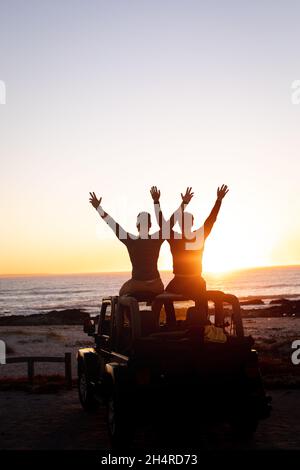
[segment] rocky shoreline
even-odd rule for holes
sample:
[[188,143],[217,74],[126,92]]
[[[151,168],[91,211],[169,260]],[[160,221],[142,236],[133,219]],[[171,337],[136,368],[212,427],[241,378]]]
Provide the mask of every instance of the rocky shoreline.
[[249,301],[245,302],[241,302],[242,310],[242,316],[245,318],[252,318],[259,317],[257,318],[276,317],[284,317],[288,316],[295,317],[300,317],[300,300],[290,300],[283,298],[281,299],[271,300],[269,304],[265,304],[261,299],[255,299],[256,303],[254,304],[256,305],[260,305],[260,308],[243,309],[243,306],[248,305],[255,305]]
[[64,310],[53,310],[42,314],[20,315],[13,315],[2,317],[0,317],[0,326],[40,326],[63,325],[82,325],[84,321],[88,316],[89,314],[79,309],[66,309]]
[[[89,314],[81,309],[66,309],[62,310],[53,310],[45,313],[26,315],[13,315],[0,317],[0,326],[33,326],[68,325],[82,325]],[[242,313],[243,318],[256,318],[279,317],[284,317],[288,316],[295,317],[300,317],[300,300],[289,300],[284,298],[276,300],[273,300],[266,305],[262,299],[257,298],[244,301],[241,301]]]

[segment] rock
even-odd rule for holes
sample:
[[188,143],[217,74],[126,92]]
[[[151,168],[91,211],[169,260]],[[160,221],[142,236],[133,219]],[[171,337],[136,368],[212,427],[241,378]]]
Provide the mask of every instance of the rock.
[[242,317],[245,318],[260,318],[277,317],[281,317],[283,312],[283,310],[281,306],[270,306],[272,307],[268,307],[261,309],[257,309],[243,310],[242,308]]
[[256,298],[254,299],[250,299],[245,301],[241,301],[240,304],[241,306],[254,305],[264,305],[264,302],[260,299]]
[[32,314],[27,316],[23,315],[13,315],[0,318],[0,326],[31,326],[54,325],[83,325],[84,321],[88,316],[89,314],[78,309],[67,309],[62,311],[54,310],[46,313],[40,314]]
[[272,305],[276,304],[278,305],[289,304],[291,301],[287,299],[283,298],[279,299],[277,299],[271,300],[269,304]]
[[290,302],[279,305],[265,306],[265,308],[259,309],[255,308],[246,310],[242,309],[242,316],[245,318],[252,318],[259,317],[263,318],[270,317],[300,317],[300,301],[288,301]]

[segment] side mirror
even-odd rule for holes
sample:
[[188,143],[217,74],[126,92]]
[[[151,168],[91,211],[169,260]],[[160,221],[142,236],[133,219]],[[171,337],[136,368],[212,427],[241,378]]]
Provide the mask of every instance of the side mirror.
[[83,329],[85,333],[89,336],[93,336],[95,333],[95,323],[93,319],[92,321],[90,317],[89,317],[88,318],[84,320],[84,327]]

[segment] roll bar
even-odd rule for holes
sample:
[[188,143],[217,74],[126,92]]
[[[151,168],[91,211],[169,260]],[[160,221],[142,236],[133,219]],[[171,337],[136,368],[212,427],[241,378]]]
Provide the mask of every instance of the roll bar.
[[[234,323],[237,336],[244,337],[244,332],[241,314],[241,310],[239,301],[237,297],[231,294],[227,294],[221,291],[213,290],[207,290],[207,302],[212,301],[215,307],[215,326],[223,326],[225,314],[224,309],[224,304],[228,304],[232,306],[232,318]],[[173,304],[174,301],[188,301],[192,300],[181,295],[169,293],[162,293],[155,297],[152,302],[152,310],[158,327],[159,325],[159,317],[162,306],[165,305],[167,320],[169,324],[176,322],[175,312]],[[116,310],[117,315],[123,314],[123,307],[129,308],[132,313],[131,318],[132,328],[134,337],[139,337],[141,334],[141,317],[139,309],[139,302],[152,300],[142,297],[136,298],[132,296],[117,296],[118,307]]]

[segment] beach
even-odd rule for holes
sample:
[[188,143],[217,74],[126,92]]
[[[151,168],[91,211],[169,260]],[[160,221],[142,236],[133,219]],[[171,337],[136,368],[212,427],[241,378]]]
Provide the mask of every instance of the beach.
[[[59,277],[52,278],[52,286],[47,288],[48,278],[18,280],[16,288],[13,280],[5,281],[7,305],[5,313],[2,300],[2,314],[0,318],[0,339],[5,340],[7,358],[30,356],[47,356],[64,357],[65,353],[71,353],[73,389],[66,391],[64,380],[64,364],[35,363],[35,378],[33,386],[27,383],[27,367],[25,363],[0,365],[0,401],[4,411],[3,416],[4,429],[0,441],[1,448],[12,449],[90,448],[105,449],[110,446],[105,425],[105,414],[102,407],[95,416],[89,418],[81,409],[75,388],[77,376],[76,353],[80,347],[93,347],[94,341],[83,332],[83,321],[91,314],[96,319],[99,312],[101,295],[95,291],[99,286],[109,294],[116,293],[118,283],[129,275],[123,274],[105,276],[101,275],[74,277],[64,278],[58,294]],[[254,337],[254,348],[259,352],[259,362],[265,388],[273,398],[274,412],[269,419],[260,423],[259,428],[251,444],[247,444],[246,448],[256,449],[269,448],[298,448],[300,444],[291,427],[295,430],[299,424],[299,417],[290,411],[298,407],[300,384],[300,367],[291,363],[292,343],[297,338],[300,327],[300,305],[297,287],[299,282],[299,268],[285,271],[287,279],[281,279],[276,290],[271,292],[267,289],[275,289],[274,285],[262,280],[262,270],[256,273],[256,288],[252,280],[245,285],[245,272],[238,282],[233,278],[211,282],[209,287],[220,288],[225,286],[226,291],[240,292],[240,298],[245,335]],[[244,448],[242,444],[235,444],[226,430],[219,429],[211,431],[208,438],[203,430],[197,445],[210,449],[219,448]],[[150,430],[145,438],[144,430],[135,445],[142,448],[145,442],[155,444]],[[184,315],[187,304],[177,304],[177,315]],[[17,303],[15,291],[20,292],[20,282],[23,286],[23,299]],[[49,426],[44,414],[45,408],[53,414]],[[285,287],[292,278],[294,283],[292,290]],[[58,432],[64,437],[54,439],[52,434]],[[93,286],[87,287],[89,279]],[[270,280],[267,272],[263,274]],[[264,289],[259,284],[264,282]],[[39,299],[34,302],[34,295]]]
[[[259,351],[261,368],[265,383],[269,387],[300,387],[300,366],[292,365],[291,356],[293,351],[292,342],[297,338],[297,334],[300,330],[300,318],[290,317],[268,317],[264,318],[244,318],[245,335],[251,335],[255,341],[254,347]],[[0,324],[0,337],[5,339],[8,358],[16,356],[54,356],[63,357],[66,352],[72,353],[72,363],[73,377],[76,377],[76,352],[81,347],[90,347],[94,345],[94,341],[84,333],[82,325],[2,326]],[[8,378],[24,377],[27,373],[26,364],[8,364],[0,368],[0,382]],[[47,363],[37,363],[35,367],[36,374],[47,375],[64,373],[63,365]]]
[[[64,371],[63,364],[36,364],[35,369],[37,376],[34,386],[26,385],[26,364],[10,364],[1,367],[0,394],[1,422],[0,449],[17,450],[47,449],[106,450],[111,448],[106,425],[105,407],[100,407],[96,414],[88,414],[83,411],[79,402],[76,387],[76,352],[79,347],[93,346],[93,340],[84,333],[81,325],[65,325],[31,326],[0,326],[0,336],[7,339],[8,357],[23,355],[46,355],[63,356],[65,352],[71,352],[72,358],[73,390],[66,390],[63,378]],[[197,432],[190,439],[178,433],[176,445],[178,449],[185,446],[197,448],[199,452],[203,450],[243,450],[284,449],[297,450],[300,445],[300,417],[299,413],[300,387],[300,368],[291,364],[291,343],[295,336],[295,331],[300,331],[300,318],[283,317],[279,318],[248,318],[244,319],[245,335],[251,334],[255,340],[255,346],[259,352],[260,365],[264,383],[268,393],[272,398],[273,410],[269,418],[260,422],[253,439],[244,443],[235,439],[226,425],[211,426],[197,425]],[[152,426],[138,429],[133,445],[134,449],[169,447],[170,443],[164,441],[168,436],[159,434]],[[49,379],[43,380],[39,375]]]
[[[1,295],[0,304],[0,339],[5,340],[7,357],[40,355],[61,357],[68,351],[72,357],[73,377],[76,375],[76,353],[79,347],[92,346],[93,340],[84,333],[82,326],[85,318],[90,315],[97,318],[103,296],[116,294],[120,286],[130,275],[129,273],[96,274],[53,276],[24,276],[0,278]],[[232,293],[238,296],[240,300],[245,331],[245,335],[251,335],[255,341],[255,347],[260,355],[261,369],[269,386],[289,385],[294,386],[299,383],[299,368],[291,363],[292,343],[298,336],[300,329],[300,268],[296,266],[286,267],[264,268],[251,269],[220,275],[207,275],[207,287]],[[21,377],[26,374],[26,364],[12,364],[0,368],[0,381],[7,377]],[[62,365],[43,363],[35,366],[36,374],[61,374]],[[184,317],[187,303],[177,303],[177,311]],[[162,272],[162,279],[166,285],[173,275],[169,272]]]

